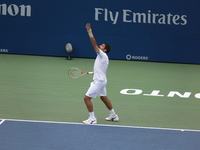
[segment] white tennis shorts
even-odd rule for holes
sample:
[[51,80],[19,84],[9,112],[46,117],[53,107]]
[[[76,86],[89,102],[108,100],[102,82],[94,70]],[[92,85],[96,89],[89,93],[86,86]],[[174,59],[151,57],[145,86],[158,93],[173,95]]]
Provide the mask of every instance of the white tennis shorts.
[[105,96],[107,95],[106,88],[107,81],[100,81],[96,80],[92,82],[91,81],[90,86],[87,92],[86,91],[86,96],[90,97],[95,98],[98,96]]

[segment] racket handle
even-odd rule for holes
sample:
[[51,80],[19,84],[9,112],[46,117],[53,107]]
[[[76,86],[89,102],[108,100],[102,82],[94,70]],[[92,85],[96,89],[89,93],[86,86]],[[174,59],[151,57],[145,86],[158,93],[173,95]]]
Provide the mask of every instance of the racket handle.
[[93,74],[93,72],[88,72],[88,74]]

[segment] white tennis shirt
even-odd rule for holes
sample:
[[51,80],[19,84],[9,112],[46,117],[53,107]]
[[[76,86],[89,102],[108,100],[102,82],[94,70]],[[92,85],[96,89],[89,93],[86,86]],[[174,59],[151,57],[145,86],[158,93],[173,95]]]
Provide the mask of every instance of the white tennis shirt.
[[101,80],[99,81],[107,80],[106,76],[106,72],[108,67],[109,61],[107,54],[103,52],[103,51],[99,49],[99,53],[97,53],[97,55],[96,59],[94,63],[94,71],[93,80]]

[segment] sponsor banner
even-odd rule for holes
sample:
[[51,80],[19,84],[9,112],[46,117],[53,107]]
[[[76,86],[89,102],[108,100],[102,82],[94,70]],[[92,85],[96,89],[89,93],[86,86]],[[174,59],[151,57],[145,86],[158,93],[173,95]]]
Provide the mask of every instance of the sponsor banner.
[[109,56],[112,59],[118,59],[140,61],[175,62],[180,63],[193,63],[200,64],[199,53],[200,55],[200,20],[196,17],[200,15],[199,4],[194,0],[189,1],[185,0],[178,1],[168,0],[167,2],[151,0],[127,0],[126,3],[112,0],[105,2],[98,0],[95,1],[89,0],[82,1],[78,0],[71,1],[65,0],[38,1],[30,0],[1,0],[0,5],[0,53],[24,54],[39,55],[62,56],[68,56],[65,47],[66,43],[71,43],[73,47],[71,57],[81,57],[94,58],[97,54],[91,53],[92,49],[85,27],[88,22],[92,24],[94,35],[99,45],[106,41],[112,45],[112,50]]

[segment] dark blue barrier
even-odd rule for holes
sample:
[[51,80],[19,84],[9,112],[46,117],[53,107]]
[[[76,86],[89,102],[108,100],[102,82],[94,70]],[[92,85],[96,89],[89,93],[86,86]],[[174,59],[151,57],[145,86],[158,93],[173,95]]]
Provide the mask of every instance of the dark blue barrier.
[[0,53],[23,54],[57,56],[66,56],[65,44],[71,43],[73,47],[72,57],[79,57],[94,58],[96,53],[91,53],[92,49],[85,27],[85,23],[91,23],[93,28],[93,32],[98,43],[109,42],[112,46],[112,51],[109,55],[111,59],[123,59],[145,61],[188,63],[200,64],[199,54],[200,56],[200,21],[198,16],[200,16],[199,3],[195,0],[187,1],[189,0],[169,0],[165,2],[156,0],[140,0],[114,1],[86,0],[82,1],[78,0],[71,1],[65,0],[44,0],[40,1],[30,0],[1,0],[0,5]]

